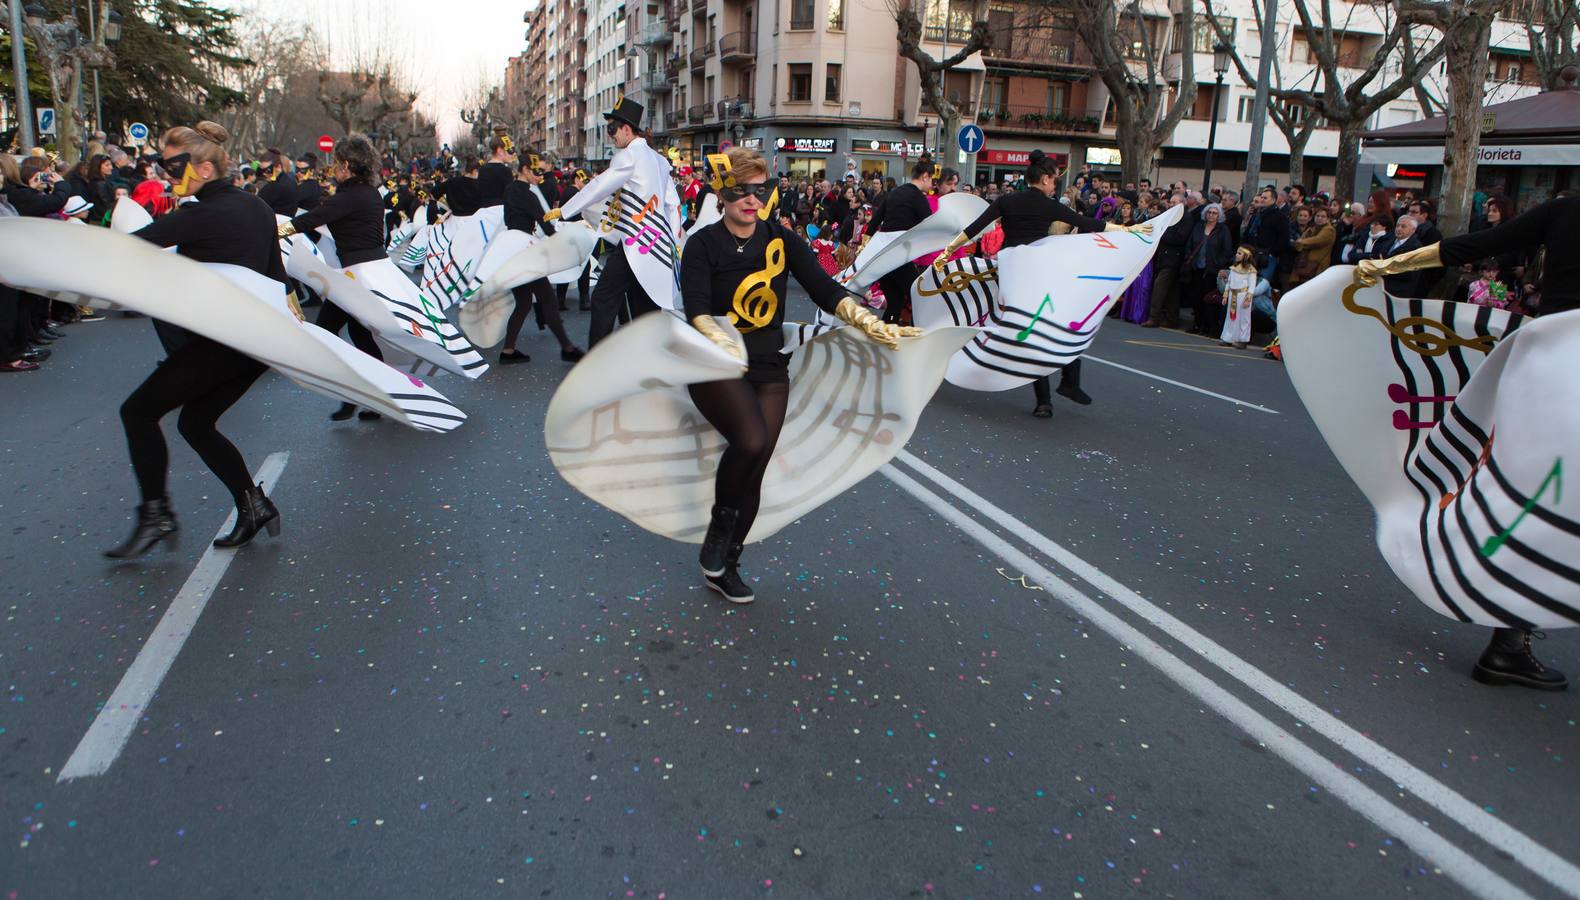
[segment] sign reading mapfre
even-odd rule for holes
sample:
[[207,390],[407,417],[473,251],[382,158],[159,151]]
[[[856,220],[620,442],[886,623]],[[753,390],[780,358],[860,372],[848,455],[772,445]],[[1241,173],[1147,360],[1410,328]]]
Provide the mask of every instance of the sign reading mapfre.
[[[1028,165],[1030,161],[1030,151],[1010,150],[985,150],[979,156],[979,161],[984,163],[1000,165],[1023,166]],[[1068,154],[1063,154],[1048,154],[1061,169],[1068,165]]]

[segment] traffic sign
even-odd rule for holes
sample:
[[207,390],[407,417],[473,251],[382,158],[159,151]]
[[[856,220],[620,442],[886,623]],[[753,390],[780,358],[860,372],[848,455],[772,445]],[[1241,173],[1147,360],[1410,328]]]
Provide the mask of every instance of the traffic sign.
[[149,130],[146,124],[139,122],[134,122],[128,126],[128,135],[132,143],[140,146],[146,143],[149,135]]
[[317,145],[319,150],[325,153],[329,153],[333,151],[335,147],[335,141],[331,136],[325,135],[319,138]]
[[734,145],[731,141],[721,141],[718,146],[718,153],[725,153],[732,149]]
[[55,110],[51,107],[39,107],[36,111],[37,117],[38,131],[40,135],[56,135],[56,125]]
[[975,124],[963,125],[957,135],[957,141],[960,148],[964,153],[973,154],[979,152],[985,144],[985,137],[981,128]]

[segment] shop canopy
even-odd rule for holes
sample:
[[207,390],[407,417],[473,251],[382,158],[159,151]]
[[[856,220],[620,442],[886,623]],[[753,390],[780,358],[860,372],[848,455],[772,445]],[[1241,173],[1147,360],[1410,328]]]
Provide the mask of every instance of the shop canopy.
[[[1551,166],[1580,166],[1580,89],[1576,89],[1574,69],[1568,69],[1563,87],[1484,108],[1478,165],[1505,166],[1528,165]],[[1440,116],[1364,133],[1359,162],[1371,165],[1443,165],[1448,117]]]

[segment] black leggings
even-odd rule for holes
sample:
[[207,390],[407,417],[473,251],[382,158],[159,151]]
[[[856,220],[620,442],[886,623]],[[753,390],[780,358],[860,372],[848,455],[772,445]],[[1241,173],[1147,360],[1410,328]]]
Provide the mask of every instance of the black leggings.
[[562,350],[569,350],[574,346],[567,335],[552,286],[545,277],[512,289],[516,304],[508,321],[504,344],[505,348],[515,349],[518,338],[535,299],[540,318],[559,341]]
[[320,309],[315,324],[333,334],[338,334],[342,327],[346,328],[354,346],[369,356],[382,361],[382,354],[369,329],[350,317],[344,310],[326,299]]
[[216,428],[219,418],[238,401],[267,368],[260,362],[214,341],[195,336],[162,362],[122,405],[120,411],[132,462],[144,503],[166,497],[169,452],[158,420],[176,408],[182,409],[177,422],[179,433],[230,492],[239,506],[252,481],[242,453]]
[[743,543],[758,514],[762,482],[786,415],[789,385],[785,382],[753,384],[743,378],[690,385],[688,389],[692,400],[709,423],[721,433],[728,445],[720,460],[715,483],[715,504],[739,510],[739,514],[731,543]]

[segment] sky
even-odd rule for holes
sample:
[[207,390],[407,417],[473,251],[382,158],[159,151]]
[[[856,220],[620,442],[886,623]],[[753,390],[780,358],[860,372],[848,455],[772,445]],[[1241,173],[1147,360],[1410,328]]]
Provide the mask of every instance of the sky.
[[[459,118],[459,104],[484,74],[494,83],[502,82],[506,60],[524,50],[526,26],[522,19],[527,9],[537,6],[533,0],[356,0],[311,0],[302,4],[268,4],[269,15],[318,15],[317,23],[329,39],[332,54],[342,61],[348,45],[384,31],[390,35],[387,43],[409,61],[419,95],[418,107],[438,122],[441,137],[448,139],[466,128]],[[256,5],[252,0],[218,0],[213,4],[243,11]],[[352,38],[337,40],[337,35],[353,27],[362,33]],[[365,28],[356,24],[359,20],[373,23]]]

